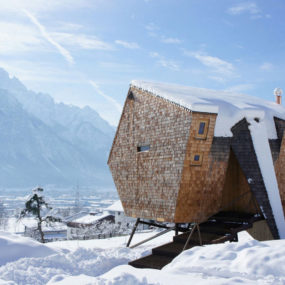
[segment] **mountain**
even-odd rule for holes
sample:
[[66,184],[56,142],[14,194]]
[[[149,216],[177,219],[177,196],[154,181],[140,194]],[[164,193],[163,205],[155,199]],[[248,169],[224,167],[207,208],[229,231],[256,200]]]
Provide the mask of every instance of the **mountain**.
[[106,163],[108,155],[115,132],[114,128],[99,116],[97,112],[89,107],[82,108],[55,102],[49,95],[28,90],[17,78],[10,78],[7,72],[0,68],[0,187],[21,187],[51,184],[63,186],[72,186],[76,184],[85,186],[104,187],[113,187],[112,179]]

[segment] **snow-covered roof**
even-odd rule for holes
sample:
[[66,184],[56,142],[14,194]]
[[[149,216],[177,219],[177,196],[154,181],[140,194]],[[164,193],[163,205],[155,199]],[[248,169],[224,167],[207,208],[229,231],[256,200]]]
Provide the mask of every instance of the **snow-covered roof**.
[[273,116],[283,119],[285,119],[285,108],[281,105],[276,104],[276,103],[247,95],[234,93],[230,92],[183,86],[171,84],[133,80],[130,85],[152,93],[157,96],[179,105],[187,109],[192,111],[214,113],[218,113],[215,129],[215,136],[229,137],[233,135],[230,130],[232,126],[245,117],[249,118],[253,118],[257,117],[265,123],[268,138],[273,139],[277,137]]
[[105,209],[108,211],[124,212],[122,204],[120,200],[117,201]]
[[79,218],[71,222],[77,223],[84,224],[92,224],[99,220],[104,218],[110,215],[107,211],[103,211],[105,212],[99,214],[93,215],[91,215],[89,214]]

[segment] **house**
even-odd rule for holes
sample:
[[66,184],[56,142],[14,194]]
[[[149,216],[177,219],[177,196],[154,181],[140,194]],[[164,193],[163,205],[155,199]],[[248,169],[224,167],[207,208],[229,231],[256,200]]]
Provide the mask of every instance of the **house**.
[[[136,219],[125,215],[124,210],[122,204],[120,200],[118,200],[104,210],[108,211],[111,215],[114,215],[114,222],[118,227],[118,232],[127,233],[129,228],[130,230],[134,225],[136,221]],[[149,226],[146,224],[142,224],[137,228],[140,230],[144,230],[149,229]]]
[[284,219],[285,199],[285,140],[284,136],[285,124],[285,108],[280,103],[280,90],[276,92],[279,102],[271,102],[245,95],[169,84],[139,81],[132,81],[127,96],[108,160],[108,164],[126,215],[135,218],[151,219],[157,222],[184,223],[202,223],[214,215],[222,211],[241,213],[249,213],[263,217],[251,230],[251,234],[258,239],[274,239],[285,238],[285,223]]
[[107,211],[103,211],[105,212],[94,214],[87,214],[76,219],[71,221],[67,222],[67,239],[86,239],[99,238],[109,236],[112,232],[114,221],[114,216]]
[[135,223],[135,219],[134,218],[125,216],[121,201],[119,200],[117,201],[105,209],[107,211],[111,214],[114,215],[114,220],[115,224],[124,226],[130,224]]

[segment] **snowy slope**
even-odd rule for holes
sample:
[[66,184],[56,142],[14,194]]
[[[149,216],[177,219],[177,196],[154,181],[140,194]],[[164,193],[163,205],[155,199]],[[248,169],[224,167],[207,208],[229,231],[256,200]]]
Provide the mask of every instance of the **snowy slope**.
[[1,159],[0,170],[0,186],[10,187],[29,186],[51,184],[70,186],[75,184],[96,186],[101,185],[112,186],[113,184],[106,162],[110,147],[113,139],[114,129],[93,110],[88,107],[82,108],[55,103],[51,97],[47,95],[30,91],[16,78],[10,78],[7,72],[0,68],[0,155]]
[[[142,285],[149,284],[211,284],[271,284],[278,285],[285,284],[285,240],[261,242],[252,239],[245,233],[241,233],[239,242],[198,247],[185,251],[160,271],[149,269],[136,269],[127,265],[127,262],[150,252],[151,248],[171,239],[170,232],[167,236],[163,236],[137,248],[131,249],[125,247],[127,237],[120,237],[103,240],[75,241],[56,242],[38,246],[37,251],[40,256],[25,256],[30,243],[26,238],[16,238],[9,236],[11,249],[20,243],[21,247],[18,251],[17,260],[8,263],[0,256],[1,265],[0,270],[0,284],[51,284],[55,285],[90,284]],[[147,238],[155,233],[136,234],[134,242]],[[7,240],[7,235],[0,234],[0,251],[3,251],[3,240]]]

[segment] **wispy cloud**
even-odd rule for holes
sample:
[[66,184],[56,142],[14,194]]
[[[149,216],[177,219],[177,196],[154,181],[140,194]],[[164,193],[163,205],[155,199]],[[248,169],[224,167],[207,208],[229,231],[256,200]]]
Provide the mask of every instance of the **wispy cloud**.
[[211,75],[211,78],[218,81],[223,81],[227,78],[230,78],[235,76],[235,69],[233,65],[233,64],[218,57],[208,55],[200,52],[184,51],[184,55],[192,57],[196,59],[205,66],[209,68],[211,72],[215,74],[216,75]]
[[181,44],[182,42],[180,39],[176,38],[166,37],[162,37],[161,40],[161,42],[169,44]]
[[244,13],[255,14],[259,14],[261,11],[258,7],[256,3],[254,2],[241,2],[243,3],[239,3],[233,6],[228,9],[228,13],[234,15],[238,15]]
[[135,42],[129,42],[120,40],[116,40],[115,43],[118,45],[120,45],[126,48],[131,49],[137,49],[141,47]]
[[20,54],[25,52],[37,50],[40,46],[42,50],[46,49],[45,42],[42,38],[38,36],[38,32],[37,29],[28,25],[17,23],[8,22],[0,21],[0,54],[14,54],[12,53]]
[[251,19],[257,19],[265,17],[266,18],[271,18],[271,15],[267,14],[263,15],[262,11],[255,2],[251,1],[249,2],[241,2],[229,8],[227,11],[229,14],[234,15],[249,14]]
[[[9,58],[4,58],[0,60],[0,67],[2,67],[14,76],[18,77],[22,81],[26,84],[28,88],[35,90],[43,91],[42,83],[50,83],[51,85],[55,83],[68,83],[87,82],[82,80],[79,73],[74,69],[65,69],[57,67],[48,61],[44,61],[38,62],[31,60],[32,61],[21,59],[22,60],[17,60]],[[36,89],[35,86],[39,86]]]
[[157,25],[153,23],[150,23],[146,25],[145,28],[146,29],[149,36],[152,37],[158,37],[158,34],[157,34],[160,29]]
[[162,43],[169,44],[181,44],[183,41],[175,37],[168,37],[164,35],[161,35],[161,33],[159,33],[160,28],[155,24],[153,23],[149,23],[149,24],[145,26],[145,28],[147,31],[149,36],[156,38],[162,42]]
[[74,48],[78,48],[90,50],[112,50],[114,49],[111,44],[105,42],[97,38],[97,37],[84,34],[77,34],[58,32],[54,32],[49,34],[59,43],[63,43],[67,46]]
[[251,84],[238,84],[240,85],[235,85],[230,87],[225,90],[226,91],[227,91],[235,93],[239,93],[244,92],[251,90],[255,88],[255,85]]
[[273,65],[273,64],[268,62],[264,62],[260,67],[261,70],[268,71],[272,70],[274,66]]
[[74,60],[68,50],[67,50],[53,39],[47,32],[44,26],[41,24],[39,22],[31,13],[26,10],[23,10],[24,12],[35,26],[38,28],[42,36],[51,44],[55,47],[57,48],[57,49],[60,53],[67,61],[69,64],[73,64],[74,62]]
[[37,0],[10,0],[8,1],[1,1],[1,6],[0,13],[9,13],[9,12],[21,14],[23,9],[26,9],[35,13],[46,11],[49,11],[63,9],[76,9],[80,7],[90,7],[94,6],[94,0],[59,0],[55,1]]
[[121,112],[123,107],[122,106],[122,105],[110,96],[107,95],[102,91],[97,83],[91,80],[89,82],[93,87],[99,95],[100,95],[115,107],[115,109],[119,112]]
[[180,66],[178,62],[171,60],[167,59],[158,53],[156,52],[150,52],[149,55],[150,57],[158,59],[156,61],[156,63],[159,65],[165,68],[172,69],[170,70],[178,71],[180,70]]
[[150,23],[145,26],[146,30],[151,31],[151,32],[158,31],[160,28],[155,24],[151,22],[152,23]]

